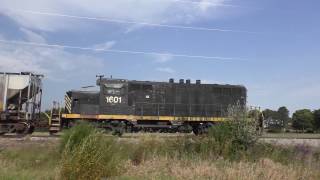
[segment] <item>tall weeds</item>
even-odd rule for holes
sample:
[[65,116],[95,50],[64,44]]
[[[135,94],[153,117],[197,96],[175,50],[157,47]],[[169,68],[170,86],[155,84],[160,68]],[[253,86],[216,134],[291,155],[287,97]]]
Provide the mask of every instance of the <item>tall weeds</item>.
[[[218,160],[228,163],[233,163],[250,162],[254,163],[266,158],[274,162],[279,162],[285,166],[292,164],[291,162],[298,162],[294,165],[303,165],[306,159],[315,159],[314,153],[309,153],[305,147],[295,148],[284,148],[263,144],[257,143],[257,137],[256,124],[254,120],[250,119],[246,110],[239,106],[229,108],[228,121],[214,126],[209,131],[208,136],[184,136],[178,137],[162,138],[151,136],[144,136],[137,139],[120,139],[117,137],[108,137],[103,134],[88,124],[81,124],[73,128],[66,132],[62,139],[60,148],[62,153],[60,165],[60,179],[93,179],[114,178],[119,175],[130,174],[125,168],[137,169],[149,162],[155,163],[159,160],[165,159],[168,167],[175,164],[175,162],[192,162],[196,161],[215,162]],[[152,169],[157,172],[160,169]],[[319,162],[319,158],[315,162]],[[182,163],[181,167],[185,167]]]
[[92,126],[87,123],[83,122],[81,122],[76,126],[64,132],[64,133],[61,138],[60,149],[61,152],[65,150],[67,149],[65,148],[69,148],[68,151],[71,151],[81,144],[83,140],[84,140],[89,136],[92,134],[97,132],[97,130]]
[[224,158],[233,159],[238,158],[242,155],[250,148],[254,146],[257,140],[258,134],[256,127],[256,123],[255,119],[250,118],[247,109],[239,105],[229,107],[228,112],[228,116],[227,121],[223,122],[224,123],[217,124],[211,127],[208,132],[208,136],[200,140],[200,143],[203,151],[207,152],[212,155],[213,153],[216,156],[223,156]]
[[76,180],[81,179],[97,179],[106,178],[117,175],[119,172],[119,165],[121,164],[119,156],[117,156],[117,146],[115,140],[108,138],[107,140],[102,133],[94,129],[90,125],[83,124],[71,130],[67,134],[64,138],[62,142],[62,155],[60,169],[60,175],[61,179],[72,179]]

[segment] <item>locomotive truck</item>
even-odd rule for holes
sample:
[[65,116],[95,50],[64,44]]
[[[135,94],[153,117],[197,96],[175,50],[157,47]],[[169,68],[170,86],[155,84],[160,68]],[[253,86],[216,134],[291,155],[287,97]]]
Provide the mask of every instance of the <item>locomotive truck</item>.
[[[123,79],[105,78],[100,77],[97,81],[98,90],[82,89],[84,90],[73,90],[66,93],[65,100],[65,112],[61,116],[61,127],[70,127],[76,124],[80,120],[90,121],[98,127],[111,131],[122,133],[123,132],[136,132],[140,131],[157,132],[193,132],[197,134],[205,133],[209,127],[219,122],[225,121],[228,109],[232,105],[237,105],[246,106],[247,90],[243,85],[202,84],[199,79],[193,84],[189,79],[185,81],[181,79],[176,83],[173,78],[166,82],[140,81]],[[53,133],[60,129],[52,129]]]

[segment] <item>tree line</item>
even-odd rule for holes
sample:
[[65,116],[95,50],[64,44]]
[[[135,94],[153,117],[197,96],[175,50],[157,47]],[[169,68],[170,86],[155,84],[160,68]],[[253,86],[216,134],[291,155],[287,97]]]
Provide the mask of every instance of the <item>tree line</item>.
[[282,107],[281,107],[277,110],[266,109],[263,111],[264,121],[264,127],[270,131],[290,131],[290,129],[292,129],[298,131],[307,132],[311,132],[320,131],[320,109],[312,111],[313,110],[307,109],[303,109],[295,111],[291,118],[290,115],[289,110],[284,106]]

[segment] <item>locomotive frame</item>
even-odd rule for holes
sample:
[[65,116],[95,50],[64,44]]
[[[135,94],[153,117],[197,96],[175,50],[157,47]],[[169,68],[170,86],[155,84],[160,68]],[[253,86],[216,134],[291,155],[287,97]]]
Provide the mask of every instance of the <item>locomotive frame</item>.
[[228,108],[231,105],[239,104],[244,107],[246,106],[247,90],[244,86],[238,85],[202,84],[198,79],[195,84],[188,80],[180,79],[176,84],[172,78],[167,82],[139,81],[132,81],[124,79],[101,78],[97,79],[97,85],[100,86],[100,90],[91,90],[69,91],[65,97],[65,112],[62,116],[61,127],[71,127],[79,120],[83,120],[93,122],[96,126],[119,133],[126,132],[148,131],[165,132],[193,132],[197,134],[205,133],[209,127],[216,123],[225,121],[226,119]]

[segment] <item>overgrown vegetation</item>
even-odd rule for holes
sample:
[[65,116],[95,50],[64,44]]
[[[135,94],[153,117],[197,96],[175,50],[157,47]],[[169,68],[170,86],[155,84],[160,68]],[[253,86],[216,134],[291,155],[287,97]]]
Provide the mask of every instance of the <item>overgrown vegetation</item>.
[[74,180],[83,179],[102,178],[106,178],[112,176],[117,175],[120,167],[116,166],[121,163],[119,157],[115,155],[118,150],[114,140],[109,138],[105,138],[103,134],[90,125],[84,123],[75,127],[69,131],[62,137],[61,146],[62,155],[60,167],[60,175],[61,179],[76,179]]
[[85,122],[81,122],[76,126],[72,128],[69,130],[65,131],[61,138],[60,149],[60,151],[65,151],[63,150],[71,151],[76,148],[89,136],[97,132],[97,130],[92,126]]
[[27,180],[31,179],[35,180],[50,179],[57,179],[59,159],[60,159],[58,151],[56,146],[49,145],[51,144],[19,146],[19,145],[6,149],[1,148],[1,143],[0,146],[0,180],[22,180],[26,179]]
[[[247,111],[238,106],[229,109],[229,121],[212,127],[209,131],[208,135],[199,137],[193,136],[171,137],[165,139],[150,135],[145,135],[138,139],[117,139],[114,137],[106,137],[90,126],[83,124],[66,133],[63,139],[64,149],[63,157],[61,160],[60,174],[61,178],[70,179],[93,179],[98,178],[131,179],[134,177],[138,179],[152,177],[155,179],[166,179],[173,176],[179,179],[192,179],[197,176],[191,175],[187,177],[173,173],[172,169],[183,172],[182,168],[191,168],[188,166],[198,166],[209,173],[200,175],[200,177],[215,176],[213,172],[217,173],[216,177],[223,177],[217,169],[222,168],[232,168],[236,169],[237,165],[244,166],[243,170],[248,171],[256,165],[259,170],[251,172],[254,178],[260,177],[266,179],[270,176],[271,169],[265,174],[263,169],[265,162],[283,169],[288,168],[287,172],[299,171],[294,173],[299,178],[320,177],[314,168],[318,167],[319,157],[318,152],[312,151],[308,151],[310,147],[277,147],[272,145],[257,143],[257,139],[256,122],[249,118]],[[308,169],[311,174],[305,173],[303,170],[308,163]],[[207,168],[213,168],[211,173]],[[234,173],[240,173],[237,169]],[[287,174],[282,174],[282,176],[287,176]],[[86,133],[79,133],[83,131]]]
[[[0,153],[0,179],[105,179],[231,179],[320,179],[320,151],[306,146],[288,147],[281,147],[257,142],[257,134],[255,121],[248,117],[247,111],[238,107],[234,107],[229,109],[229,121],[215,126],[209,130],[209,134],[204,136],[177,136],[161,137],[148,134],[142,135],[137,138],[123,138],[107,136],[88,124],[81,124],[65,132],[58,146],[50,151],[44,149],[32,147],[28,150],[7,150]],[[37,153],[29,156],[33,152]]]
[[228,121],[227,121],[222,124],[214,126],[209,130],[208,138],[211,140],[216,141],[219,149],[225,149],[226,145],[230,145],[227,148],[231,156],[235,155],[237,152],[241,152],[247,150],[255,144],[258,136],[257,125],[257,120],[253,117],[249,119],[248,111],[240,106],[234,106],[230,107],[228,111],[229,115]]

